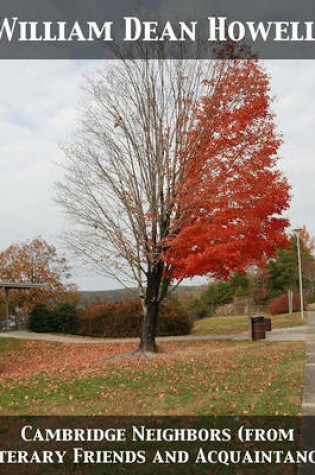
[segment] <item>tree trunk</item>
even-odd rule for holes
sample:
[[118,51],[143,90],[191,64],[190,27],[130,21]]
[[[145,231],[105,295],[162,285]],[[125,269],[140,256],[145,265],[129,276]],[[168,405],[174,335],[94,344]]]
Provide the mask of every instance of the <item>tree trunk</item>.
[[146,352],[156,352],[157,348],[156,343],[156,333],[160,302],[159,297],[160,287],[163,276],[163,264],[161,263],[148,273],[147,286],[146,293],[143,306],[144,310],[144,314],[140,342],[139,351]]
[[157,323],[159,308],[159,303],[155,302],[149,302],[146,306],[144,314],[142,329],[139,350],[145,352],[156,352],[157,348],[156,343],[156,331]]

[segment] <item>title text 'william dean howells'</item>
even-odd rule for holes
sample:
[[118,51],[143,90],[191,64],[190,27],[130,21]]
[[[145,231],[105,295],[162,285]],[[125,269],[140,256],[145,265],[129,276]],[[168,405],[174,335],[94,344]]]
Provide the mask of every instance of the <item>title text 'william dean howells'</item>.
[[[124,17],[124,29],[122,38],[115,38],[114,22],[110,21],[101,22],[89,21],[84,22],[50,21],[25,21],[15,17],[4,17],[0,16],[0,41],[7,42],[17,41],[22,42],[86,42],[101,41],[110,42],[121,39],[127,42],[141,41],[146,42],[166,41],[170,42],[182,41],[196,41],[198,22],[194,21],[186,22],[182,21],[174,22],[143,21],[136,17]],[[231,40],[236,42],[244,40],[254,41],[297,42],[315,42],[315,29],[313,21],[268,21],[264,22],[244,21],[228,21],[226,17],[208,17],[208,35],[207,40],[212,42]],[[117,28],[117,35],[122,31]]]

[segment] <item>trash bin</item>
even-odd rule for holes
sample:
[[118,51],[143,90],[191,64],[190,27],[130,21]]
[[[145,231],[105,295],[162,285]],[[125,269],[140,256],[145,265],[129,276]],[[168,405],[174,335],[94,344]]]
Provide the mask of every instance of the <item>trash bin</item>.
[[269,318],[265,318],[265,329],[266,331],[270,331],[272,330],[271,319]]
[[265,339],[265,319],[262,315],[258,317],[253,317],[251,318],[252,332],[252,340],[255,341],[263,339]]

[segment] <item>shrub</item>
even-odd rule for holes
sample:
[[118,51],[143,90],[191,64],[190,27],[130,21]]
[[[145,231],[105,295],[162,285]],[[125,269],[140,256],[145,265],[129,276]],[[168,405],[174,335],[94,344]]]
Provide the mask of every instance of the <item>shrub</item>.
[[77,331],[78,319],[77,307],[73,304],[68,302],[62,302],[57,304],[53,307],[52,314],[53,329],[51,331],[63,333],[74,333]]
[[52,319],[52,313],[50,309],[46,305],[42,304],[36,304],[30,314],[28,322],[28,327],[30,331],[39,332],[47,332],[51,331]]
[[[288,313],[289,310],[288,305],[288,295],[289,294],[285,293],[277,297],[272,300],[269,306],[269,310],[272,315],[284,313]],[[294,294],[293,297],[293,311],[296,312],[300,310],[300,295],[298,294]],[[303,305],[305,311],[307,307],[307,303],[305,299],[304,300]]]
[[197,319],[201,319],[204,318],[208,316],[208,306],[204,299],[198,298],[194,298],[191,302],[189,306],[189,310],[193,317]]
[[166,297],[168,301],[172,304],[177,306],[181,306],[180,300],[178,294],[173,292],[168,292],[167,297]]
[[[142,308],[139,300],[129,300],[131,301],[91,304],[86,307],[80,317],[78,327],[78,333],[81,335],[117,338],[130,337],[139,337],[140,335],[142,320]],[[160,308],[157,330],[157,335],[161,336],[174,335],[184,335],[190,333],[193,325],[190,315],[181,307],[166,301]]]
[[193,327],[193,323],[192,319],[190,315],[184,308],[179,305],[175,305],[170,303],[166,301],[161,307],[158,321],[157,330],[157,335],[159,336],[186,335],[190,334]]
[[76,306],[67,302],[59,303],[52,308],[50,308],[43,304],[36,305],[30,314],[28,325],[29,330],[36,332],[50,332],[75,333],[77,329],[78,319]]

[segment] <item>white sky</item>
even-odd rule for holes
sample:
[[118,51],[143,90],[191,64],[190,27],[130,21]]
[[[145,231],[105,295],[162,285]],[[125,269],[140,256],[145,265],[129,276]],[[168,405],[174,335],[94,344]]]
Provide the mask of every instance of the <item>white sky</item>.
[[[1,224],[0,241],[1,251],[12,243],[40,236],[55,245],[67,224],[61,212],[53,202],[54,191],[53,183],[62,177],[62,171],[58,165],[64,159],[58,145],[68,140],[74,128],[76,113],[82,97],[80,86],[84,83],[84,75],[94,68],[105,64],[100,62],[68,61],[0,61],[0,220]],[[274,105],[279,129],[284,135],[284,143],[280,165],[288,177],[293,187],[291,208],[289,215],[293,227],[306,225],[310,232],[315,235],[315,188],[313,184],[315,173],[315,61],[265,61],[266,66],[272,77],[272,90],[277,99]],[[116,283],[105,277],[97,276],[89,269],[82,269],[78,264],[73,267],[73,277],[82,290],[99,290],[119,287]]]

